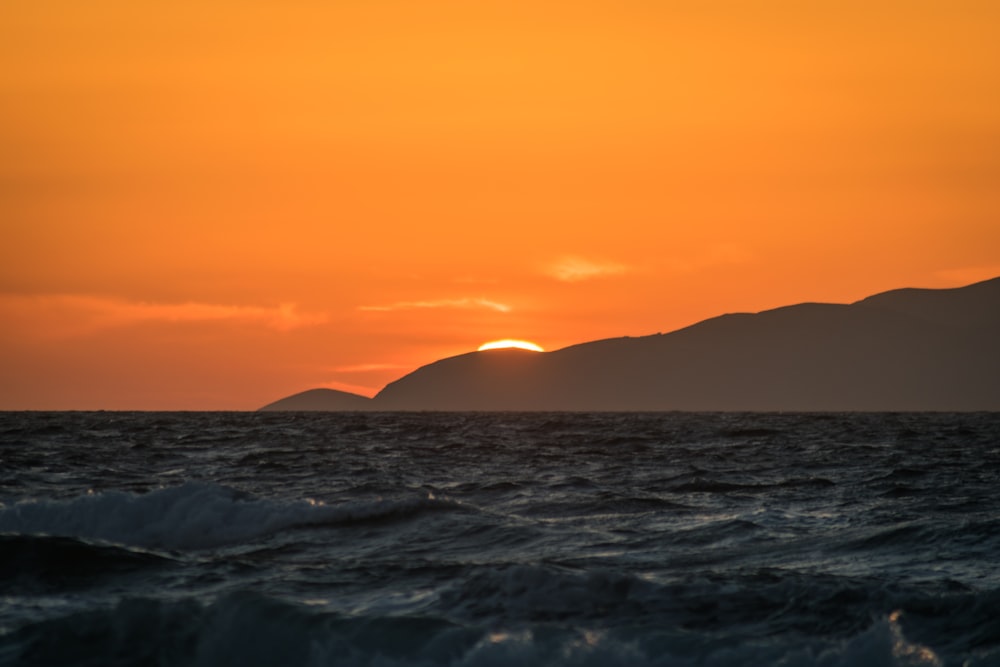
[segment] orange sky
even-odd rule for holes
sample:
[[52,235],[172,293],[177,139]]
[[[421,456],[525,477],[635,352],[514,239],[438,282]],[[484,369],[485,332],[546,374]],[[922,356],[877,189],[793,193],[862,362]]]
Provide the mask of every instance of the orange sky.
[[549,349],[604,337],[668,331],[723,312],[752,311],[805,300],[845,302],[900,286],[948,287],[1000,275],[1000,3],[990,1],[778,0],[455,1],[322,0],[10,0],[0,10],[0,409],[251,409],[290,393],[321,385],[369,393],[418,366],[505,337],[529,339]]

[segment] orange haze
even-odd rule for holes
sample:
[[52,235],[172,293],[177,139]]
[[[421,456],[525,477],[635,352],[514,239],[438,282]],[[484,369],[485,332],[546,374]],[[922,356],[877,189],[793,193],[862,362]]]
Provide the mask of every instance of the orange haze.
[[430,1],[202,0],[11,0],[0,9],[0,409],[252,409],[288,393],[322,385],[370,394],[416,366],[505,337],[534,341],[549,350],[596,338],[664,332],[726,311],[757,310],[805,300],[848,301],[900,286],[947,287],[1000,274],[1000,3],[991,1],[827,0],[812,2],[721,0]]

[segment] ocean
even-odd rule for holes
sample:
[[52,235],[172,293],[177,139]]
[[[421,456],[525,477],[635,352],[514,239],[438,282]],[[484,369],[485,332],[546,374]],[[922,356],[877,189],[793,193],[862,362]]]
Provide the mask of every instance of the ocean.
[[464,413],[198,413],[0,413],[0,665],[534,666],[1000,666],[1000,414]]

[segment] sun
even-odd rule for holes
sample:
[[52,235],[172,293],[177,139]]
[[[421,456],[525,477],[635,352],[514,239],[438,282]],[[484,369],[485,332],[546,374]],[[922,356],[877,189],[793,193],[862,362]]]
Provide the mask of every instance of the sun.
[[503,339],[485,343],[478,348],[479,351],[498,349],[514,348],[540,352],[544,351],[542,347],[532,342],[523,340],[513,339]]

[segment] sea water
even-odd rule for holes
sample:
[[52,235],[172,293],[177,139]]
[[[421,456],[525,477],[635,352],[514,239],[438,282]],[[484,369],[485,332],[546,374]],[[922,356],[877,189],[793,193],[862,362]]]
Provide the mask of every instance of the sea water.
[[619,666],[1000,665],[1000,414],[870,414],[316,413],[0,413],[0,665],[98,665]]

